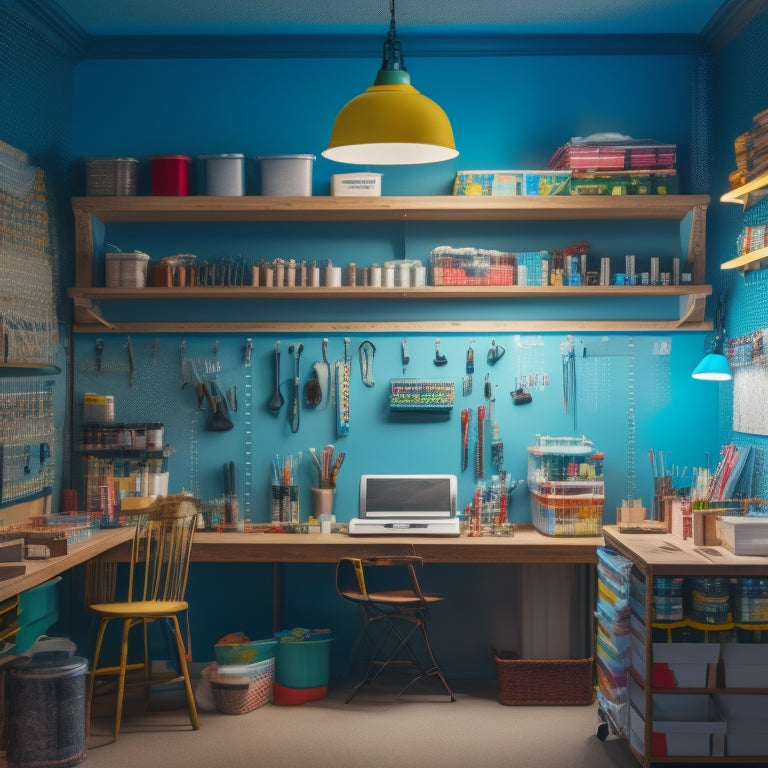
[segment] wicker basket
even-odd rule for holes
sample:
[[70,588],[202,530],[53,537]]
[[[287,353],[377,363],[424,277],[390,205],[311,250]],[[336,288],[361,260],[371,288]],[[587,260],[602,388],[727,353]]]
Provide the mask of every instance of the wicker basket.
[[237,668],[242,671],[232,675],[222,673],[221,667],[215,667],[206,673],[210,683],[213,696],[216,706],[222,713],[236,715],[245,714],[271,701],[273,688],[275,658],[270,658],[261,662]]
[[498,697],[501,704],[508,705],[553,705],[557,706],[572,705],[591,705],[594,699],[594,690],[592,678],[592,658],[557,660],[536,660],[520,659],[513,653],[493,650],[493,654],[497,669],[498,685]]

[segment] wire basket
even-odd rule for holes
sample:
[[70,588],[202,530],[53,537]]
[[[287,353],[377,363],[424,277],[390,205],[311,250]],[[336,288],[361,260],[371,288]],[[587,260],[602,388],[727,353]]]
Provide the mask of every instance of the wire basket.
[[206,673],[210,683],[214,700],[219,711],[225,714],[238,715],[250,712],[271,701],[273,688],[275,657],[254,664],[232,667],[216,667]]
[[501,704],[530,706],[551,705],[559,706],[570,705],[589,705],[593,703],[594,693],[592,678],[592,658],[578,659],[531,660],[518,658],[514,653],[494,650],[493,654],[497,669],[498,685],[498,697]]

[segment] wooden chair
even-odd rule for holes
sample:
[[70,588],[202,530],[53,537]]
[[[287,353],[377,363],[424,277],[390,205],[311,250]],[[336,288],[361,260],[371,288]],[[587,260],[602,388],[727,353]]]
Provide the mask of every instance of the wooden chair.
[[[354,660],[361,645],[365,642],[368,652],[366,671],[363,677],[354,687],[346,702],[350,701],[363,686],[373,684],[387,667],[410,666],[418,672],[398,694],[402,696],[416,681],[432,676],[437,677],[453,702],[455,697],[442,672],[433,652],[427,630],[430,606],[445,599],[442,594],[422,592],[415,569],[424,562],[417,556],[384,556],[366,558],[343,557],[337,562],[336,585],[339,595],[358,606],[363,614],[363,625],[350,655],[350,663]],[[387,588],[397,584],[397,588],[378,589],[375,583],[382,574],[373,574],[387,568]]]
[[[117,698],[113,737],[119,737],[126,685],[139,685],[145,688],[145,712],[148,708],[151,686],[178,681],[184,682],[189,717],[194,730],[200,728],[188,666],[189,628],[187,613],[188,604],[185,598],[192,542],[200,503],[190,496],[177,495],[160,498],[150,506],[137,522],[128,579],[127,595],[124,601],[92,603],[89,607],[101,620],[96,639],[87,689],[87,720],[89,724],[96,679],[104,676],[117,678]],[[155,621],[171,632],[178,659],[178,670],[152,675],[148,630]],[[119,661],[117,665],[98,666],[106,629],[113,620],[122,623]],[[129,663],[129,642],[131,630],[142,626],[143,642],[143,661]],[[187,625],[187,648],[181,633],[179,618],[184,613]],[[137,680],[126,674],[130,672],[139,672]]]

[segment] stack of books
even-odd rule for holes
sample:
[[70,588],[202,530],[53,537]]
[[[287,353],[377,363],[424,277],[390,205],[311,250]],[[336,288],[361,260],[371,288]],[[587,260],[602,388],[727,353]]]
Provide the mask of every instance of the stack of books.
[[753,125],[751,129],[737,136],[734,142],[736,168],[729,176],[729,180],[732,190],[768,172],[768,109],[760,112],[753,117]]

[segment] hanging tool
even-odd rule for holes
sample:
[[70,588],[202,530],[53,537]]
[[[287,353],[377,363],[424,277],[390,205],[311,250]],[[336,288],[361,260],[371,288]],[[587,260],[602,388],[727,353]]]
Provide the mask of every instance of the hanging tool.
[[343,436],[349,434],[350,422],[350,404],[349,400],[350,392],[350,363],[349,350],[350,338],[344,337],[344,360],[335,362],[336,405],[337,411],[337,436]]
[[565,341],[561,343],[560,347],[562,360],[563,376],[563,403],[564,413],[572,412],[574,429],[576,431],[576,385],[575,362],[575,353],[573,337],[569,334]]
[[300,419],[299,406],[299,368],[300,356],[303,350],[303,344],[299,343],[295,348],[292,344],[289,348],[289,354],[294,354],[294,395],[292,408],[290,416],[290,422],[291,430],[294,434],[298,432]]
[[401,357],[403,369],[403,374],[405,374],[407,365],[410,359],[407,350],[407,340],[403,339],[401,345]]
[[475,340],[471,340],[467,350],[465,367],[466,373],[463,378],[463,395],[466,397],[472,394],[473,384],[473,379],[472,375],[474,371],[474,352],[472,344]]
[[478,406],[477,411],[477,437],[475,457],[475,474],[478,479],[483,477],[484,473],[484,463],[485,459],[484,454],[485,430],[486,406]]
[[95,343],[96,348],[95,353],[95,369],[97,372],[101,371],[102,362],[104,346],[104,339],[98,338]]
[[127,341],[125,346],[127,350],[128,357],[129,373],[129,386],[132,387],[133,385],[135,370],[134,358],[132,344],[130,336],[128,336]]
[[503,472],[504,454],[504,445],[499,433],[498,423],[496,419],[495,404],[495,398],[491,396],[489,408],[490,420],[492,428],[491,447],[491,462],[497,475]]
[[304,392],[306,404],[310,407],[315,407],[327,401],[330,370],[329,366],[327,362],[326,351],[328,339],[324,338],[322,342],[322,362],[316,361],[312,367],[312,375],[305,384]]
[[243,365],[247,367],[251,365],[251,359],[254,346],[251,338],[247,338],[245,344],[243,359]]
[[184,389],[188,382],[186,378],[187,372],[186,358],[185,355],[186,341],[182,339],[180,346],[180,354],[181,376],[181,388]]
[[487,361],[489,365],[494,365],[502,358],[506,351],[504,347],[496,343],[495,339],[491,339],[491,346],[488,351],[487,356]]
[[462,437],[462,470],[466,470],[468,466],[469,453],[468,449],[471,409],[463,409],[461,415]]
[[361,375],[363,384],[368,387],[373,387],[375,383],[373,371],[373,362],[376,349],[371,341],[365,340],[360,345],[359,352]]
[[274,348],[273,359],[274,377],[273,392],[268,404],[268,408],[272,414],[277,414],[282,407],[285,401],[280,389],[280,346],[281,342],[277,341]]
[[210,388],[203,382],[202,389],[210,407],[210,411],[208,417],[205,427],[206,431],[227,431],[233,428],[233,423],[228,414],[227,400],[222,394],[215,382],[211,380]]
[[447,359],[440,351],[440,339],[436,337],[435,344],[435,353],[434,364],[437,366],[443,366],[447,364]]

